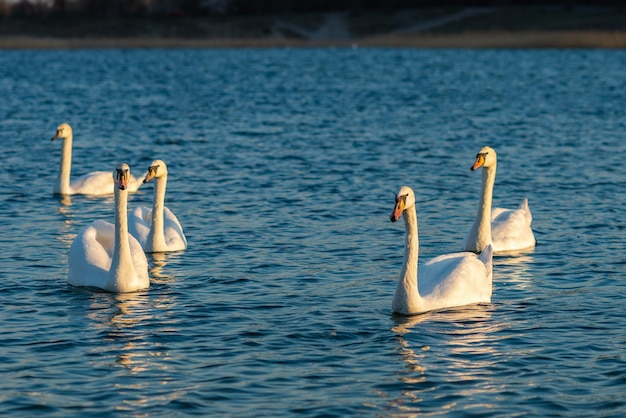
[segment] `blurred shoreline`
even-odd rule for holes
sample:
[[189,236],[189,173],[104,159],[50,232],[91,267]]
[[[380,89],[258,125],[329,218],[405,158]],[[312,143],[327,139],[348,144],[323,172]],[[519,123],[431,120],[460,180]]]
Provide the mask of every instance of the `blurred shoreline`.
[[20,36],[0,36],[0,49],[134,49],[169,48],[319,48],[328,47],[345,48],[370,47],[401,48],[590,48],[621,49],[626,48],[626,32],[578,31],[555,32],[531,31],[515,32],[489,31],[481,32],[476,31],[454,34],[440,34],[390,35],[365,38],[312,40],[280,38],[213,38],[207,39],[181,38],[133,37],[97,37],[63,38]]
[[42,18],[4,18],[0,27],[0,49],[185,48],[288,48],[333,47],[468,48],[603,48],[626,49],[626,8],[586,8],[572,9],[532,7],[516,8],[483,7],[454,9],[407,9],[384,13],[364,12],[358,13],[344,12],[237,16],[204,16],[118,17],[88,18],[77,16],[50,16]]

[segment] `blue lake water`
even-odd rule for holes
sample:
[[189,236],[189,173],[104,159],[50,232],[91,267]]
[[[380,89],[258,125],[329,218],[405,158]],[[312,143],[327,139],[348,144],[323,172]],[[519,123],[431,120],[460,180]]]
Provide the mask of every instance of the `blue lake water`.
[[[0,54],[0,122],[1,134],[0,209],[0,415],[161,416],[619,416],[626,414],[626,250],[624,225],[626,201],[626,51],[567,50],[229,49],[209,50],[6,51]],[[184,253],[148,256],[152,285],[146,292],[116,296],[72,288],[66,284],[68,247],[83,226],[95,219],[113,220],[113,198],[57,197],[51,194],[60,159],[60,143],[49,141],[61,121],[74,126],[73,177],[127,162],[138,176],[157,157],[168,162],[169,176],[166,204],[182,222],[190,245]],[[462,238],[474,219],[480,190],[480,174],[468,170],[482,145],[495,147],[499,160],[493,206],[515,207],[528,196],[538,246],[524,255],[495,257],[493,303],[404,318],[391,315],[391,301],[402,263],[404,226],[389,221],[395,191],[404,184],[415,188],[420,229],[420,260],[460,250]],[[129,198],[129,208],[152,203],[152,183]]]

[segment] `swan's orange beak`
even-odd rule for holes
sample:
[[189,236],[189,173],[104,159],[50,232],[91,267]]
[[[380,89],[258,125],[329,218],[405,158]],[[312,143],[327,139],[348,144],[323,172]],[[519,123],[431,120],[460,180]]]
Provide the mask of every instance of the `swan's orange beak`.
[[60,130],[57,130],[55,134],[51,139],[53,141],[62,137],[60,135]]
[[390,216],[391,223],[392,222],[394,222],[398,220],[402,214],[404,210],[405,206],[405,199],[400,198],[396,197],[396,200],[394,208]]
[[473,171],[483,166],[485,162],[485,154],[483,154],[479,153],[478,155],[477,153],[476,159],[474,164],[471,168],[471,171]]
[[152,166],[148,168],[148,172],[145,178],[144,177],[143,183],[147,183],[153,179],[156,176],[158,165],[156,166]]

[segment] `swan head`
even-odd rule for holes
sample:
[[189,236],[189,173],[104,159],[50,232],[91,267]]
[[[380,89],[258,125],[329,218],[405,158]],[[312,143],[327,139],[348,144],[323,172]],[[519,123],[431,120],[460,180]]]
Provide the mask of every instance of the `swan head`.
[[128,186],[128,183],[130,179],[130,169],[128,165],[129,164],[121,163],[114,168],[113,175],[114,182],[117,188],[121,190],[126,190]]
[[154,178],[164,177],[167,176],[167,167],[165,163],[161,160],[154,160],[148,169],[148,173],[144,179],[142,183],[147,183]]
[[494,149],[485,145],[479,152],[476,157],[476,159],[473,165],[470,169],[473,171],[481,167],[490,168],[495,166],[497,162],[497,155]]
[[67,123],[61,123],[56,129],[56,131],[55,135],[50,139],[54,140],[59,139],[64,139],[71,138],[72,136],[72,130],[71,126]]
[[415,206],[415,196],[413,191],[410,187],[406,186],[402,186],[398,192],[395,197],[395,205],[393,210],[390,216],[390,220],[393,222],[397,221],[405,210]]

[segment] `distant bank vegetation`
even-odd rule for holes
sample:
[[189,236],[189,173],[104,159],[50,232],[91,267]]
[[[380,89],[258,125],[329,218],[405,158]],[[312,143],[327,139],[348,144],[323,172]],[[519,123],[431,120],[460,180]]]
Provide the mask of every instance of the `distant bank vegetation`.
[[554,0],[548,4],[542,1],[493,0],[487,1],[465,0],[0,0],[0,49],[15,48],[138,48],[165,47],[205,47],[350,46],[410,47],[497,48],[626,48],[626,0],[596,0],[592,1]]

